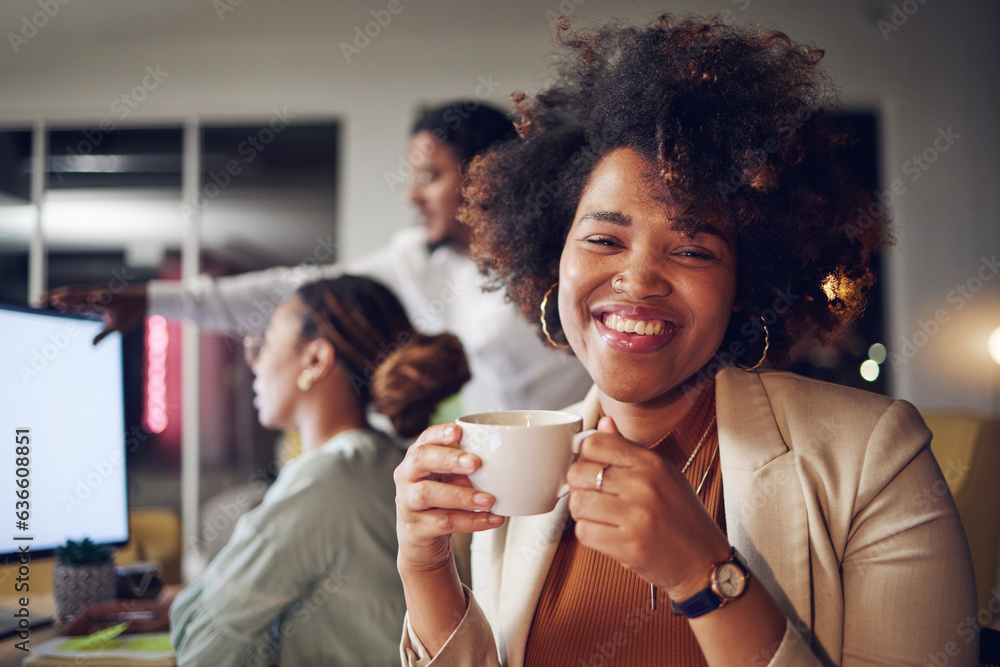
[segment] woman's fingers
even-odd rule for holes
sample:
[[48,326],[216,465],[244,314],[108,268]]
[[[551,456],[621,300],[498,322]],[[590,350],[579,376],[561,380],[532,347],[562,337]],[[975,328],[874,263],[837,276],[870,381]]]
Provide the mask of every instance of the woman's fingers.
[[582,442],[580,457],[566,474],[570,490],[569,510],[576,522],[575,531],[580,542],[613,558],[649,580],[666,581],[690,571],[692,564],[700,564],[726,546],[725,537],[677,467],[667,463],[656,454],[627,440],[619,434],[610,420],[604,419],[597,432]]
[[445,423],[430,426],[423,431],[418,437],[413,446],[424,444],[434,444],[451,446],[457,444],[461,438],[461,429],[455,423]]
[[435,508],[477,510],[484,510],[492,506],[494,499],[490,494],[474,491],[466,476],[476,471],[482,465],[479,458],[454,446],[461,439],[461,429],[452,423],[428,427],[410,448],[404,460],[396,470],[397,500],[408,511],[421,511]]
[[591,435],[583,440],[580,451],[579,460],[624,468],[630,468],[641,464],[650,456],[656,456],[645,449],[616,433],[608,433],[600,432]]
[[482,463],[478,457],[455,447],[461,437],[461,429],[452,423],[427,428],[409,449],[403,461],[395,471],[397,518],[397,530],[400,540],[400,552],[417,561],[431,561],[444,543],[440,540],[456,532],[473,532],[494,527],[504,520],[487,512],[496,500],[492,495],[474,490],[466,476],[476,471]]
[[626,520],[629,507],[616,496],[607,493],[591,490],[573,491],[570,498],[570,512],[576,522],[590,521],[612,526],[619,526]]
[[40,300],[43,304],[51,305],[61,311],[77,310],[85,305],[88,298],[92,298],[93,289],[77,286],[63,286],[51,290],[41,295]]
[[427,571],[447,566],[453,567],[451,537],[453,533],[469,533],[497,527],[504,519],[486,511],[494,504],[494,498],[471,487],[467,475],[479,468],[479,458],[455,447],[461,436],[461,430],[454,424],[434,425],[425,430],[408,450],[404,460],[395,470],[398,554],[401,571]]
[[105,288],[98,286],[72,285],[56,288],[42,295],[40,300],[64,312],[101,314],[106,329],[96,336],[93,341],[95,345],[106,336],[115,331],[126,333],[135,327],[145,319],[148,299],[146,285],[142,284],[119,288],[113,295]]
[[493,528],[504,522],[504,517],[483,511],[473,511],[438,509],[432,509],[409,515],[400,514],[396,532],[406,535],[408,541],[414,544],[433,541],[443,537],[458,533],[471,533]]
[[469,485],[459,483],[460,480],[450,480],[436,481],[429,478],[418,482],[407,484],[401,488],[397,488],[397,505],[408,512],[420,512],[433,509],[457,509],[473,511],[487,510],[494,502],[493,496],[476,490]]
[[615,479],[620,478],[622,469],[609,464],[586,460],[581,460],[572,464],[566,476],[571,491],[584,491],[588,490],[597,491],[614,495]]
[[[460,438],[460,429],[451,425],[439,425],[426,429],[408,450],[404,460],[396,470],[395,479],[398,487],[401,483],[414,483],[427,478],[441,480],[446,476],[467,475],[476,471],[481,464],[478,457],[453,446]],[[458,436],[453,435],[453,430],[458,432]]]
[[436,505],[424,505],[420,499],[432,497],[441,490],[440,482],[450,481],[449,487],[457,487],[453,482],[456,477],[464,477],[476,471],[481,464],[478,457],[455,447],[461,438],[461,429],[454,424],[439,424],[425,429],[413,444],[408,449],[403,461],[394,472],[394,478],[397,488],[397,494],[405,499],[412,497],[418,500],[414,506],[422,510]]

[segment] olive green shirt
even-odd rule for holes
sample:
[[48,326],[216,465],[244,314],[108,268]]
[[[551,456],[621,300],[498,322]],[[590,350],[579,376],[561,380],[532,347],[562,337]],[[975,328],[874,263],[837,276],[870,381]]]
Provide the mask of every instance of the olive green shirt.
[[369,429],[341,432],[319,448],[292,460],[279,475],[258,508],[240,518],[230,541],[199,578],[178,595],[171,608],[172,641],[181,665],[236,666],[271,665],[279,656],[282,667],[301,665],[399,665],[398,637],[405,610],[402,586],[397,573],[393,471],[405,455],[404,449],[386,435]]

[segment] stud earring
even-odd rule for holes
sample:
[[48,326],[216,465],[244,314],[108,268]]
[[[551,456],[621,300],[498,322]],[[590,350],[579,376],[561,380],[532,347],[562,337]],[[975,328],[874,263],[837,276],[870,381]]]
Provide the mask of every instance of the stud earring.
[[311,388],[314,380],[313,374],[308,370],[303,370],[301,374],[298,376],[296,384],[301,391],[306,392]]

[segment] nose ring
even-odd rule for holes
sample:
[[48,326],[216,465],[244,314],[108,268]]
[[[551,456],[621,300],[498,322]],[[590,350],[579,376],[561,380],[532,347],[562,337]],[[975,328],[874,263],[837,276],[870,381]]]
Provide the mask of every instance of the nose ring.
[[619,288],[619,284],[621,283],[622,279],[621,277],[617,277],[613,283],[613,291],[618,294],[621,294],[625,291]]

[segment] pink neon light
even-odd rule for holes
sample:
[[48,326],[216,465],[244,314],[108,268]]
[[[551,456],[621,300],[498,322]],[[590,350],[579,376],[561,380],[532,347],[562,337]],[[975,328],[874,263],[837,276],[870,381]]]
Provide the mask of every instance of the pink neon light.
[[146,354],[146,384],[144,418],[146,430],[152,433],[162,433],[168,425],[166,394],[166,366],[169,337],[165,318],[157,315],[147,318]]

